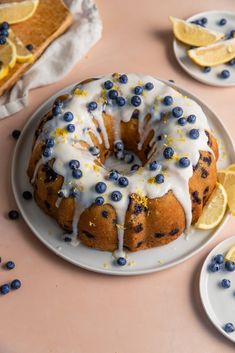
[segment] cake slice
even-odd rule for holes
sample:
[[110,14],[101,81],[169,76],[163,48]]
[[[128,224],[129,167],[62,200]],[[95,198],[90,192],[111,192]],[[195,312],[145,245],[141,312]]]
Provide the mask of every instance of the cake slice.
[[[72,15],[69,10],[64,4],[62,0],[57,0],[52,3],[51,0],[40,1],[37,9],[33,16],[29,19],[20,23],[11,26],[12,29],[17,37],[26,45],[31,44],[33,48],[34,62],[44,51],[48,47],[50,43],[64,32],[65,32],[72,22]],[[8,75],[1,80],[0,81],[0,96],[2,95],[14,85],[19,78],[34,64],[29,62],[24,63],[16,63],[13,69],[10,70]]]

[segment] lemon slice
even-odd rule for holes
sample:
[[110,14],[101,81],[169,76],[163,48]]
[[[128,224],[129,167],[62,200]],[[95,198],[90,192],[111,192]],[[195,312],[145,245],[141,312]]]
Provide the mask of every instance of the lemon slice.
[[28,62],[32,62],[33,60],[33,55],[24,45],[21,41],[14,33],[11,29],[9,32],[9,37],[13,44],[15,45],[16,49],[16,61],[21,63]]
[[225,256],[225,260],[229,261],[227,260],[229,260],[235,263],[235,245],[233,246],[232,246],[226,254]]
[[0,23],[5,21],[9,23],[9,24],[13,24],[21,22],[26,20],[32,16],[36,10],[37,6],[38,6],[39,0],[27,0],[20,2],[16,2],[6,3],[0,4]]
[[233,164],[229,165],[226,169],[226,171],[234,171],[235,173],[235,164]]
[[0,80],[2,80],[6,75],[7,77],[7,75],[9,71],[9,70],[8,66],[4,65],[0,65]]
[[203,209],[202,213],[198,221],[195,226],[200,229],[211,229],[217,226],[222,220],[224,216],[226,210],[227,202],[227,195],[225,190],[223,186],[219,183],[217,183],[215,188],[206,204]]
[[204,46],[209,45],[216,42],[224,37],[224,34],[210,30],[195,24],[190,23],[180,19],[173,17],[170,16],[170,21],[172,22],[173,26],[173,31],[176,38],[183,43],[195,46]]
[[229,209],[234,217],[235,215],[235,171],[226,170],[222,170],[217,173],[217,177],[219,181],[224,187],[227,193],[228,199],[228,203]]
[[15,46],[8,38],[6,44],[0,46],[0,60],[4,66],[8,66],[11,68],[13,68],[16,62],[16,50]]
[[187,52],[189,57],[197,64],[201,66],[213,66],[227,62],[234,58],[235,58],[235,38],[234,38],[218,43],[217,43],[204,47],[192,49]]

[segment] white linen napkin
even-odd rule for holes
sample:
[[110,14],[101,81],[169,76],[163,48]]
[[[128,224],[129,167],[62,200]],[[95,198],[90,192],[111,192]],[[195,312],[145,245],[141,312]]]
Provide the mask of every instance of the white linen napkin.
[[74,18],[72,26],[62,35],[52,42],[39,59],[35,63],[13,87],[10,91],[4,94],[0,99],[0,119],[4,118],[17,112],[27,106],[28,102],[28,94],[30,89],[50,84],[62,79],[72,68],[89,50],[101,37],[102,29],[102,23],[96,6],[92,0],[65,0],[65,3],[72,13]]

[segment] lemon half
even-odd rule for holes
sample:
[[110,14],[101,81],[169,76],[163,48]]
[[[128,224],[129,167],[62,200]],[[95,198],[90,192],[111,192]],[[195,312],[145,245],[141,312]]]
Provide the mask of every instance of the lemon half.
[[21,22],[26,20],[32,16],[36,10],[39,3],[39,0],[24,0],[26,1],[18,2],[6,3],[0,4],[0,23],[4,22],[5,21],[9,23],[9,24],[13,24]]

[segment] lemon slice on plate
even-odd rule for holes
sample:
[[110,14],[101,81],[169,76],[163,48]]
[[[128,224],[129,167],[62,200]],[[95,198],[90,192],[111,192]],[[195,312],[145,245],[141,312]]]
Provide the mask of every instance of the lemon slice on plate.
[[[219,181],[224,187],[226,191],[228,199],[228,203],[229,209],[234,217],[235,215],[235,171],[227,170],[222,170],[217,173],[217,176]],[[234,166],[235,165],[231,165],[229,168]]]
[[7,77],[7,73],[8,75],[9,70],[8,66],[1,64],[0,65],[0,80],[2,80],[6,75]]
[[14,33],[11,29],[9,32],[9,37],[13,44],[15,45],[16,49],[16,58],[17,62],[23,63],[26,62],[33,62],[33,55],[24,45],[21,41]]
[[26,1],[18,2],[13,2],[0,4],[0,23],[5,21],[9,23],[9,24],[13,24],[21,22],[26,20],[32,16],[36,10],[37,6],[38,6],[39,0],[24,0]]
[[8,38],[6,44],[0,46],[0,60],[4,66],[8,66],[11,68],[13,68],[16,62],[16,50],[15,46]]
[[195,225],[196,228],[203,229],[211,229],[217,226],[222,220],[224,216],[226,210],[227,204],[227,195],[225,190],[223,186],[219,183],[217,183],[215,188],[206,204],[203,209],[202,213],[198,221]]
[[197,64],[201,66],[213,66],[228,62],[229,61],[234,58],[235,58],[235,38],[234,38],[222,42],[213,44],[205,47],[203,47],[192,49],[187,52],[189,57]]
[[173,25],[173,31],[176,38],[183,43],[195,46],[204,46],[209,45],[216,42],[224,37],[223,33],[213,31],[195,24],[190,23],[180,19],[173,17],[169,17]]
[[235,263],[235,245],[233,246],[232,246],[226,254],[225,256],[225,260],[229,261],[227,260],[229,260]]

